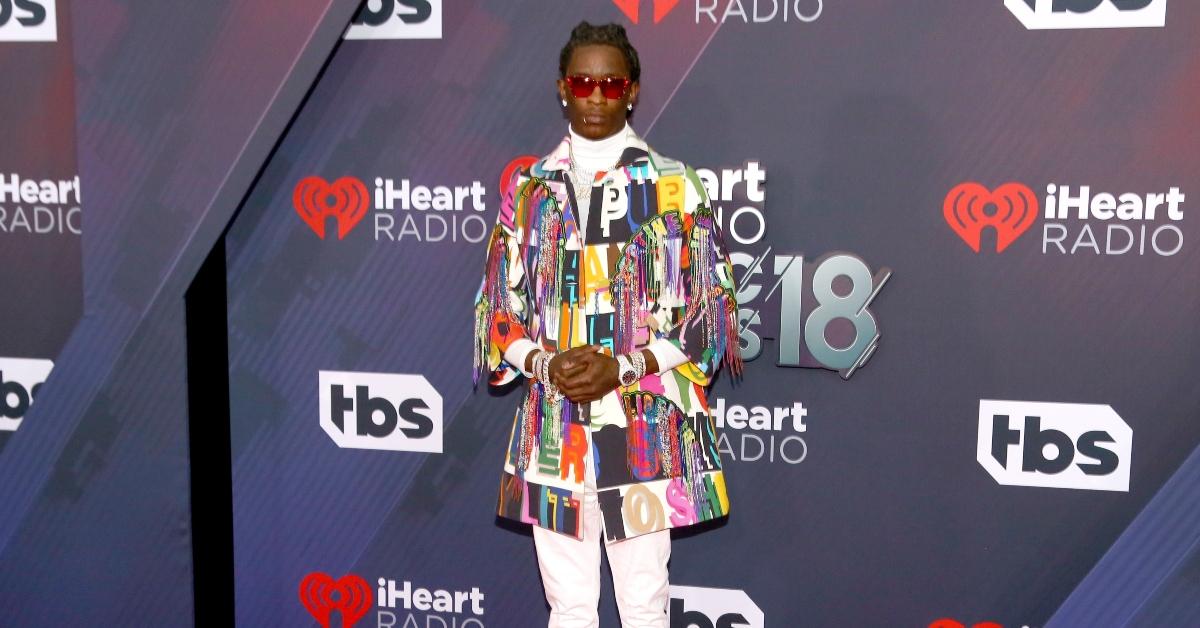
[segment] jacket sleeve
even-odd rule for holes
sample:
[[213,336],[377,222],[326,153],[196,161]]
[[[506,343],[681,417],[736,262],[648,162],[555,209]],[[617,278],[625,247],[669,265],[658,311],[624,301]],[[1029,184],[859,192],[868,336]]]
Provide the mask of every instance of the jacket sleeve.
[[530,375],[523,371],[524,358],[530,350],[536,349],[539,345],[528,337],[527,327],[529,323],[528,284],[521,248],[521,232],[517,226],[518,201],[520,194],[521,171],[517,170],[508,182],[496,223],[488,240],[484,276],[475,300],[474,379],[476,385],[481,375],[489,374],[489,384],[498,386],[509,383],[520,374]]
[[[713,214],[706,190],[693,168],[688,165],[683,176],[685,189],[678,229],[678,249],[671,245],[663,263],[678,267],[678,289],[662,289],[655,307],[650,313],[654,339],[651,344],[658,345],[660,339],[666,339],[677,347],[686,358],[677,368],[684,376],[702,386],[707,386],[723,361],[733,374],[740,374],[742,365],[738,337],[736,291],[731,265],[721,232]],[[671,274],[677,271],[673,268],[666,271]]]

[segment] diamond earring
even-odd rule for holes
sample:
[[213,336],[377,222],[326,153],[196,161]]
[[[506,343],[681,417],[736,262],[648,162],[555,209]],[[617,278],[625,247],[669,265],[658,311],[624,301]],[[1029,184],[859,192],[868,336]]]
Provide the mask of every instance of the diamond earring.
[[567,102],[565,98],[561,99],[561,104],[564,108],[565,107],[567,106]]
[[628,111],[632,111],[633,107],[633,105],[632,103],[628,103],[627,105],[627,109]]

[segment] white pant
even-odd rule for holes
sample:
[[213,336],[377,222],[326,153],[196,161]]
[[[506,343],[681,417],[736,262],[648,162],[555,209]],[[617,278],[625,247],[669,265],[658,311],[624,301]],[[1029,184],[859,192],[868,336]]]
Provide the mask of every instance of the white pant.
[[[580,541],[570,536],[533,525],[533,534],[539,567],[547,601],[552,608],[547,628],[595,628],[599,626],[598,609],[600,586],[602,519],[597,498],[592,460],[589,455],[585,461],[585,486],[583,510],[584,540]],[[667,608],[669,597],[667,565],[671,549],[669,531],[664,529],[608,544],[606,550],[613,577],[614,590],[623,628],[668,628]]]

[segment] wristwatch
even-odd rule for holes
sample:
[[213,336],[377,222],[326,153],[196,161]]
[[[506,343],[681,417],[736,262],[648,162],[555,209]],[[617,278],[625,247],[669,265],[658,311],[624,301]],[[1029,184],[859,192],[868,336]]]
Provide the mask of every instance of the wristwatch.
[[624,355],[620,355],[616,357],[618,363],[619,371],[618,378],[622,386],[629,386],[633,384],[638,380],[637,371],[629,358]]

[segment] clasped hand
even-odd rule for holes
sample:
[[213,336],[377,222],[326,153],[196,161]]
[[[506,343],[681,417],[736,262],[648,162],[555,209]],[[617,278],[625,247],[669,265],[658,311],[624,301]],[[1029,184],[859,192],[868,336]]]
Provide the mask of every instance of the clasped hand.
[[571,401],[577,403],[586,403],[597,400],[620,385],[618,363],[615,358],[600,351],[600,345],[588,345],[572,348],[557,354],[551,360],[549,366],[551,383]]

